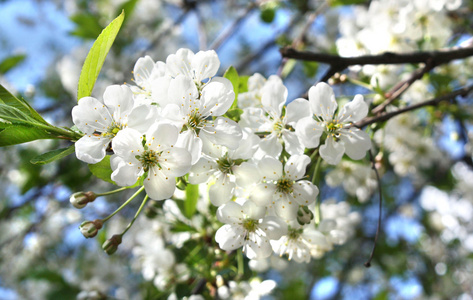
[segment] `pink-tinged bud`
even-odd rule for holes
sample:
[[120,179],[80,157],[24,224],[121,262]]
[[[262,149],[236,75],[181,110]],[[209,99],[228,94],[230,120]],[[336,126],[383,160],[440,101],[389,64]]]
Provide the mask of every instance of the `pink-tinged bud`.
[[119,235],[114,235],[109,239],[106,240],[102,246],[103,250],[109,255],[110,255],[114,254],[117,250],[122,241],[122,235],[118,234]]
[[80,230],[84,237],[89,238],[95,237],[100,229],[102,228],[103,224],[102,220],[98,219],[97,220],[91,221],[84,221],[79,227]]
[[70,202],[75,208],[80,209],[84,207],[90,202],[92,202],[97,198],[95,193],[90,191],[88,192],[77,192],[71,195],[70,200]]

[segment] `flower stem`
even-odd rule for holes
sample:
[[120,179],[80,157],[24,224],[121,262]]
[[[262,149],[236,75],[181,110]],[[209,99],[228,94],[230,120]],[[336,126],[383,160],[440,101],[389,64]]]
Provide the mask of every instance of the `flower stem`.
[[120,192],[128,188],[129,187],[124,187],[114,190],[102,193],[97,193],[95,194],[97,197],[109,195]]
[[319,156],[317,160],[316,165],[314,171],[312,175],[312,182],[315,186],[317,181],[319,171],[320,169],[321,160],[321,156]]
[[142,202],[133,219],[128,225],[125,229],[121,235],[123,236],[132,226],[135,221],[141,212],[147,202],[150,196],[146,195]]
[[116,210],[110,215],[102,220],[104,222],[105,222],[115,215],[117,213],[127,205],[139,194],[144,190],[144,186],[143,186],[137,191],[124,203]]

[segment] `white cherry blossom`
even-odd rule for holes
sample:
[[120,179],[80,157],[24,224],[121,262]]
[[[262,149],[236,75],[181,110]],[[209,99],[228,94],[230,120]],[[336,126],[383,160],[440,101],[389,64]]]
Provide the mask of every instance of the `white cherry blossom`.
[[148,129],[156,120],[158,113],[156,107],[148,105],[144,105],[134,106],[133,94],[130,88],[124,85],[113,85],[106,88],[103,97],[103,101],[92,97],[85,97],[80,99],[78,105],[72,109],[72,118],[74,123],[85,135],[75,143],[75,149],[77,158],[90,164],[94,164],[99,162],[106,156],[106,149],[119,131],[127,127],[135,129],[142,133]]
[[286,220],[295,220],[297,212],[300,205],[306,206],[314,202],[319,191],[317,187],[308,180],[303,180],[307,166],[310,162],[309,156],[304,155],[292,155],[288,160],[284,167],[280,161],[274,158],[268,156],[263,158],[258,164],[261,176],[263,176],[263,181],[254,187],[249,198],[258,205],[266,207],[274,208],[276,214]]
[[287,232],[287,225],[279,218],[275,216],[265,216],[266,208],[258,206],[251,201],[247,201],[242,205],[235,202],[229,202],[220,207],[217,212],[217,216],[220,222],[226,223],[216,231],[215,239],[221,249],[229,251],[243,247],[243,251],[249,259],[262,258],[269,257],[272,253],[272,249],[269,241],[278,239]]
[[172,196],[175,189],[175,177],[183,176],[189,171],[191,164],[191,157],[187,150],[179,147],[175,147],[179,133],[178,129],[174,125],[163,123],[157,123],[149,128],[144,137],[141,133],[131,128],[127,128],[119,132],[115,138],[114,143],[114,154],[111,159],[111,166],[113,171],[111,178],[115,181],[117,185],[124,186],[133,185],[143,174],[147,173],[147,177],[144,180],[144,186],[147,193],[151,199],[158,200],[162,200]]
[[328,163],[334,165],[339,163],[345,152],[351,159],[358,160],[363,158],[371,147],[371,142],[368,134],[361,130],[352,126],[353,122],[359,121],[367,115],[368,111],[368,107],[361,95],[356,95],[354,99],[343,107],[339,113],[335,115],[338,106],[332,89],[327,83],[319,83],[314,87],[310,87],[309,94],[310,116],[302,118],[296,125],[296,132],[304,146],[308,148],[315,148],[319,146],[320,139],[324,133],[326,137],[325,144],[320,147],[319,152],[322,158]]

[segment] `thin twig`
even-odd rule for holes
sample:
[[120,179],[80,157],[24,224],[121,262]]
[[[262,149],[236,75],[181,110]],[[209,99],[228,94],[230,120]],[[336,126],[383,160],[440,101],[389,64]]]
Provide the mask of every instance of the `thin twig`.
[[450,93],[443,96],[437,97],[427,101],[416,104],[388,113],[384,113],[374,117],[367,117],[363,119],[359,122],[354,124],[355,127],[361,128],[374,123],[388,120],[400,114],[427,106],[434,106],[438,104],[443,101],[450,101],[458,96],[466,97],[473,89],[473,85],[470,85]]
[[218,36],[210,46],[209,49],[213,49],[216,51],[225,43],[228,41],[228,40],[243,22],[250,14],[252,10],[256,7],[256,3],[255,2],[251,2],[246,8],[244,12],[236,19],[234,21],[231,25]]
[[377,228],[374,240],[374,244],[369,258],[364,264],[364,266],[368,268],[371,266],[371,262],[373,258],[379,235],[381,226],[382,214],[382,200],[383,202],[382,191],[381,180],[377,169],[375,160],[371,150],[369,150],[369,154],[372,165],[372,168],[375,172],[378,184],[379,200],[379,212],[378,219]]

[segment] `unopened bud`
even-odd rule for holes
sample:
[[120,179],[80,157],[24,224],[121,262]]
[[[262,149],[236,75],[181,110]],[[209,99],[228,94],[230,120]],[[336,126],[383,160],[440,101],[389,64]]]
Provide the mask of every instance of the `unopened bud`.
[[97,197],[95,193],[90,191],[88,192],[77,192],[71,195],[70,199],[70,203],[76,208],[80,209],[86,206],[88,202],[93,202]]
[[84,221],[79,227],[80,230],[84,237],[89,238],[95,237],[100,229],[101,229],[103,225],[103,221],[99,219],[92,221]]
[[314,217],[314,215],[307,206],[300,206],[297,213],[297,222],[301,225],[309,224]]
[[117,250],[122,241],[122,235],[120,234],[115,234],[117,235],[113,235],[110,239],[108,239],[103,243],[102,248],[108,255],[110,255],[114,254]]

